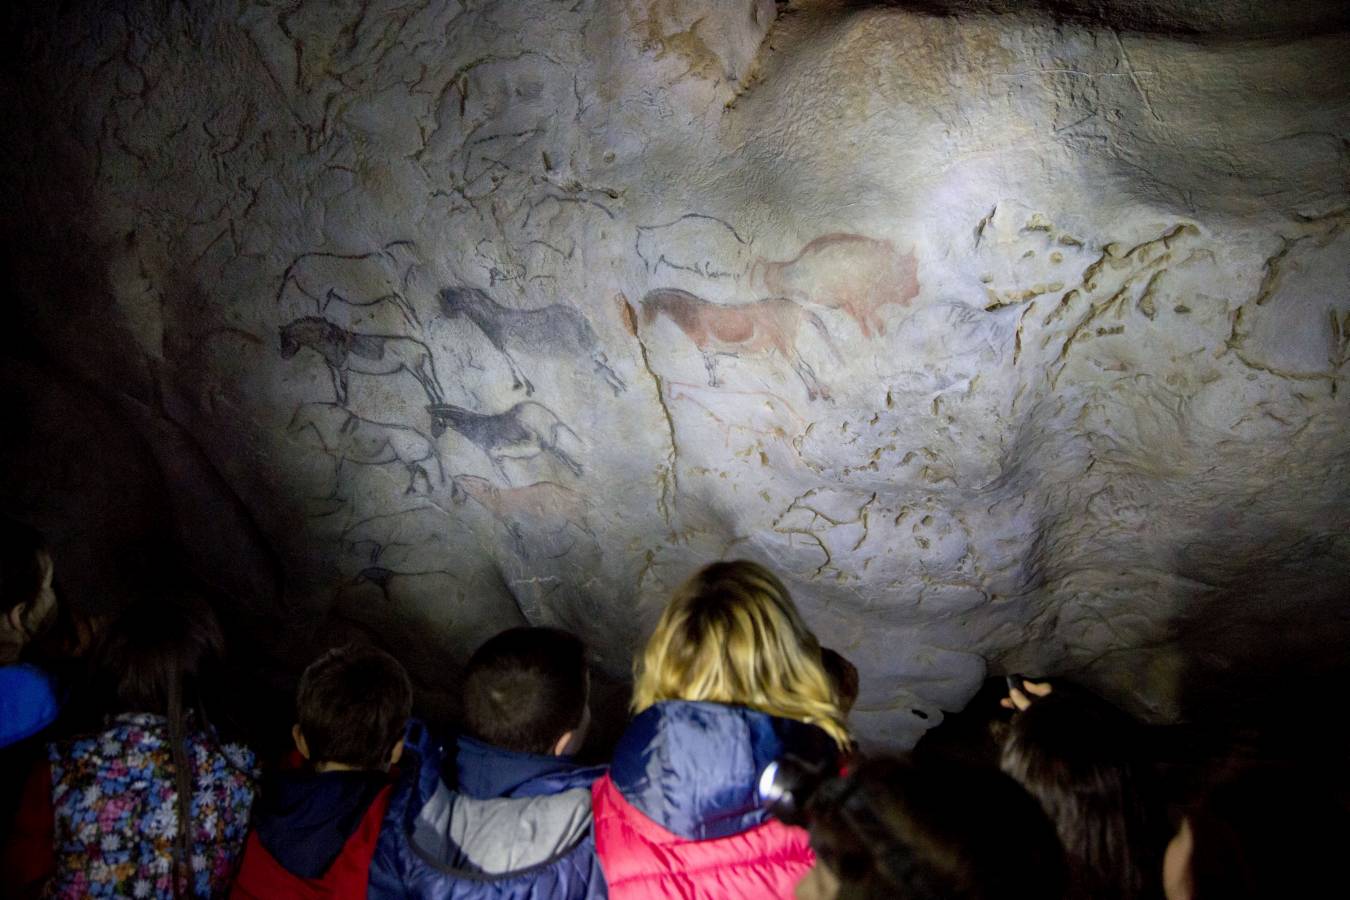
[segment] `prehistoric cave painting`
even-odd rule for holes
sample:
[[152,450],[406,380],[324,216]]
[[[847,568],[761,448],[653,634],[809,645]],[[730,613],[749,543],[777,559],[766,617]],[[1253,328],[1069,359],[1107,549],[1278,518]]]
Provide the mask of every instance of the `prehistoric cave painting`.
[[383,376],[393,375],[406,371],[417,380],[432,403],[441,403],[444,395],[436,374],[433,356],[426,344],[407,336],[363,334],[348,331],[321,317],[301,317],[280,328],[280,353],[283,358],[290,358],[306,347],[323,357],[329,368],[337,402],[343,405],[347,402],[349,373]]
[[757,260],[751,268],[750,280],[770,293],[799,301],[842,311],[856,322],[865,337],[886,333],[881,311],[885,306],[906,306],[918,295],[917,260],[913,252],[901,252],[892,242],[849,233],[834,233],[818,237],[806,244],[796,256],[784,261]]
[[484,451],[496,470],[509,485],[510,480],[502,464],[504,460],[528,460],[547,453],[562,463],[576,476],[582,475],[582,466],[558,444],[561,437],[568,436],[580,444],[580,438],[548,408],[534,401],[524,401],[499,414],[482,414],[445,403],[430,404],[427,408],[431,416],[433,437],[439,438],[448,428],[457,432]]
[[299,254],[285,270],[277,296],[278,304],[292,290],[314,302],[316,314],[324,314],[330,304],[336,302],[354,307],[376,307],[387,303],[397,310],[407,324],[414,327],[420,327],[418,316],[407,295],[416,262],[411,256],[412,242],[395,240],[376,252],[353,255],[319,252]]
[[663,267],[691,273],[709,279],[738,279],[746,269],[750,242],[728,223],[717,217],[692,212],[670,222],[654,225],[638,225],[634,249],[649,273],[658,275]]
[[534,386],[520,370],[512,354],[512,349],[522,349],[538,354],[577,356],[589,355],[597,371],[617,396],[627,385],[610,366],[596,335],[587,320],[573,308],[560,304],[555,304],[536,309],[520,310],[503,306],[495,302],[482,290],[469,287],[444,287],[439,294],[441,312],[448,318],[465,317],[471,321],[507,360],[514,379],[513,388],[524,388],[528,396],[533,394]]
[[394,512],[369,516],[353,523],[343,530],[340,539],[343,550],[355,563],[354,567],[344,567],[348,572],[376,567],[399,573],[428,573],[443,570],[450,564],[447,554],[447,543],[452,523],[446,510],[436,505],[428,504]]
[[359,417],[337,403],[313,402],[298,406],[289,426],[289,431],[294,434],[312,431],[324,450],[336,460],[335,487],[340,484],[344,462],[370,466],[401,464],[408,471],[409,481],[405,493],[414,493],[420,476],[428,494],[433,490],[426,465],[434,462],[441,484],[446,480],[436,444],[422,433],[408,426],[377,422]]
[[775,352],[786,358],[805,386],[809,399],[830,399],[829,389],[796,350],[796,337],[803,317],[816,328],[831,351],[838,357],[829,333],[819,316],[788,299],[777,297],[736,305],[717,304],[680,289],[657,289],[647,293],[641,301],[644,324],[651,325],[661,314],[671,320],[702,352],[710,386],[719,386],[716,368],[717,356],[766,355]]
[[[549,547],[558,546],[558,537],[565,537],[568,526],[576,527],[594,540],[595,536],[587,520],[588,504],[580,493],[564,486],[547,481],[516,487],[501,488],[484,478],[470,475],[457,475],[452,478],[451,501],[462,505],[469,497],[489,511],[506,529],[511,536],[517,552],[523,557],[530,557],[532,544],[537,545],[541,536]],[[569,543],[561,552],[547,554],[553,556],[565,554],[570,548]]]

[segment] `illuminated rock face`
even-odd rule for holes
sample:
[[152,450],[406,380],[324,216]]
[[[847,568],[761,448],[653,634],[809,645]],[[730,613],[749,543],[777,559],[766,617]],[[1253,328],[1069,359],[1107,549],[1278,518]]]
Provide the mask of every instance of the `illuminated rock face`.
[[[1141,712],[1176,717],[1198,658],[1215,670],[1251,658],[1249,639],[1299,627],[1311,655],[1340,619],[1331,595],[1350,580],[1350,148],[1350,41],[1306,21],[1276,40],[1180,39],[1158,28],[1271,28],[1261,3],[1229,23],[1188,8],[1145,34],[1122,22],[979,14],[1015,4],[952,4],[967,15],[754,2],[324,2],[217,4],[216,12],[76,12],[41,22],[32,34],[9,154],[21,168],[22,219],[10,224],[26,312],[48,357],[139,411],[136,422],[165,459],[167,431],[204,458],[168,468],[168,493],[206,496],[179,519],[189,543],[210,544],[234,521],[285,575],[282,595],[240,589],[241,602],[279,610],[273,644],[300,647],[332,621],[360,622],[401,652],[428,686],[495,629],[526,621],[574,628],[618,674],[674,586],[711,558],[756,557],[782,573],[822,640],[856,661],[864,679],[855,721],[864,738],[902,746],[966,701],[988,671],[1070,671]],[[251,556],[214,563],[236,585]]]

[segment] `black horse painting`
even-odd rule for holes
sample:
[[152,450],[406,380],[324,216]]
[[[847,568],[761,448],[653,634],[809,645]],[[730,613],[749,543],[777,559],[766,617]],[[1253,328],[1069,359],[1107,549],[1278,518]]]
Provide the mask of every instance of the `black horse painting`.
[[519,310],[498,304],[483,291],[475,287],[445,287],[439,292],[440,308],[445,316],[451,318],[462,316],[470,320],[506,359],[513,375],[515,389],[523,387],[528,395],[533,395],[534,386],[521,371],[512,353],[513,349],[555,356],[590,356],[596,371],[617,395],[626,388],[626,383],[611,367],[589,322],[576,310],[559,303],[535,309]]
[[364,334],[350,332],[323,318],[310,316],[295,320],[280,328],[280,353],[283,358],[292,358],[303,348],[308,348],[321,356],[329,367],[337,402],[343,404],[347,402],[349,373],[383,376],[393,375],[406,371],[416,379],[432,403],[441,403],[444,398],[430,349],[422,342],[405,336]]

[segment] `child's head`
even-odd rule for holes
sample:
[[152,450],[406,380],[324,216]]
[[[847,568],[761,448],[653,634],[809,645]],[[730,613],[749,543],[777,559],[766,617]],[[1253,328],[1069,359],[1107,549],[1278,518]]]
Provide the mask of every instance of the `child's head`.
[[53,565],[45,542],[39,532],[30,526],[6,517],[0,517],[0,663],[10,662],[18,656],[20,650],[53,620],[57,599],[53,587]]
[[898,897],[910,900],[986,900],[1059,899],[1065,882],[1062,854],[1053,826],[1033,799],[1010,779],[993,769],[964,767],[933,759],[879,758],[864,762],[848,776],[825,783],[808,802],[807,813],[816,863],[797,889],[797,897],[813,900],[887,900]]
[[851,711],[858,698],[860,687],[858,670],[849,660],[831,648],[822,648],[822,662],[833,687],[841,711],[846,714]]
[[802,619],[784,585],[764,567],[747,560],[709,564],[680,588],[668,603],[635,667],[633,709],[637,713],[662,700],[709,701],[746,706],[777,716],[804,721],[824,729],[842,748],[850,744],[843,713],[824,667],[818,642]]
[[388,653],[372,647],[349,645],[328,650],[309,665],[302,675],[297,696],[298,722],[292,730],[298,750],[320,771],[335,769],[387,770],[401,756],[402,738],[412,709],[412,686],[404,667]]
[[140,600],[125,609],[112,623],[99,650],[97,664],[100,686],[111,694],[112,705],[123,711],[151,713],[175,717],[199,703],[201,683],[209,668],[224,658],[224,636],[211,607],[199,597],[186,595],[168,599],[161,598]]
[[1135,724],[1122,713],[1094,697],[1053,695],[1036,701],[1012,720],[1005,737],[999,765],[1037,799],[1055,823],[1066,849],[1074,896],[1135,898],[1157,893],[1158,838],[1152,786],[1140,755]]
[[589,673],[584,644],[575,635],[558,629],[539,627],[524,627],[507,630],[486,641],[471,657],[463,681],[464,726],[471,736],[486,743],[522,753],[572,755],[582,746],[589,723]]

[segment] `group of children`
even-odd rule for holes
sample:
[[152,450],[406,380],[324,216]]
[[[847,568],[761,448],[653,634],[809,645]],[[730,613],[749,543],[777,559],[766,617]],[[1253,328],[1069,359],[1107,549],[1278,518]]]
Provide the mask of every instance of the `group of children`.
[[4,620],[0,625],[0,739],[8,765],[29,751],[0,860],[0,893],[7,897],[535,898],[1116,898],[1120,900],[1308,896],[1309,867],[1287,866],[1270,853],[1309,831],[1279,819],[1294,807],[1267,773],[1230,779],[1185,813],[1170,842],[1129,719],[1080,691],[1017,680],[1005,702],[1013,710],[998,766],[976,767],[927,756],[865,758],[856,752],[847,724],[858,675],[839,655],[821,648],[780,580],[755,562],[717,562],[699,571],[668,602],[634,667],[633,716],[606,767],[576,762],[591,720],[586,647],[568,632],[540,627],[506,630],[477,649],[461,677],[463,722],[448,742],[412,717],[415,692],[402,664],[383,650],[353,644],[328,650],[306,667],[297,690],[293,755],[262,770],[248,748],[221,740],[205,714],[203,685],[225,652],[220,629],[206,603],[188,599],[136,604],[102,630],[94,672],[108,712],[102,731],[46,740],[62,706],[59,690],[43,670],[18,660],[53,617],[52,560],[32,531],[7,524],[0,573]]

